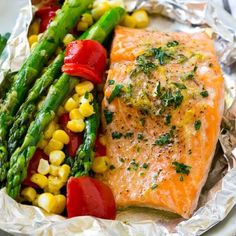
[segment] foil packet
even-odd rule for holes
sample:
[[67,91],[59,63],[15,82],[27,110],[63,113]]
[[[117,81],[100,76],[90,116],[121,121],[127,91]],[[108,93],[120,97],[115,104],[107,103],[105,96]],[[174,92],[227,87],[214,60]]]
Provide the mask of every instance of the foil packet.
[[[113,235],[142,236],[146,235],[151,236],[191,236],[200,235],[207,231],[225,218],[236,204],[236,94],[236,69],[234,69],[234,64],[236,60],[236,21],[226,12],[212,2],[205,0],[125,0],[124,3],[128,12],[135,9],[144,8],[150,13],[151,21],[148,29],[167,32],[172,31],[195,32],[204,30],[213,37],[219,60],[221,64],[225,80],[225,107],[222,128],[211,170],[206,183],[202,191],[197,209],[191,218],[187,220],[155,210],[139,208],[131,208],[118,212],[116,221],[104,220],[87,216],[68,219],[61,216],[48,214],[44,211],[36,207],[19,204],[8,196],[3,188],[0,192],[0,211],[2,216],[0,219],[0,228],[16,235],[51,235],[108,236]],[[5,71],[17,71],[22,63],[29,53],[29,49],[27,41],[27,32],[29,24],[32,18],[32,7],[29,0],[25,0],[25,5],[21,11],[15,27],[4,54],[4,60],[0,57],[0,84],[3,80]]]

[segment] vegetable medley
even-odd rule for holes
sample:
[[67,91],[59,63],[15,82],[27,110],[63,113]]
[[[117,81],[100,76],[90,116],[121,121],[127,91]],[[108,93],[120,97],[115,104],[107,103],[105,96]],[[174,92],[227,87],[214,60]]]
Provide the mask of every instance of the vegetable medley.
[[[107,62],[107,54],[106,49],[109,45],[102,45],[117,24],[134,28],[140,28],[147,27],[149,22],[147,13],[143,10],[137,10],[132,13],[125,13],[122,1],[118,0],[107,1],[77,0],[59,1],[51,0],[39,5],[30,27],[28,37],[31,53],[15,76],[14,81],[2,100],[0,118],[0,179],[1,187],[6,187],[8,194],[13,198],[23,203],[28,203],[40,207],[49,213],[62,214],[71,217],[83,215],[90,215],[114,220],[116,213],[115,201],[111,190],[103,183],[93,178],[95,173],[103,173],[112,167],[109,163],[109,158],[106,154],[106,140],[100,132],[100,101],[102,84]],[[109,113],[107,117],[109,121]]]

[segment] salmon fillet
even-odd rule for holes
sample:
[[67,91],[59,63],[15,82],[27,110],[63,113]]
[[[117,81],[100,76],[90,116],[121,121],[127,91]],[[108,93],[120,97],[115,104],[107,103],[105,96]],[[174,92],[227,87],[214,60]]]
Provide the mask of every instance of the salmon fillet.
[[105,182],[113,191],[118,209],[132,206],[149,207],[174,212],[185,218],[189,218],[196,207],[201,190],[206,180],[215,150],[220,128],[220,123],[222,118],[224,91],[224,82],[218,62],[212,40],[203,32],[191,34],[176,32],[169,33],[155,32],[117,27],[111,53],[111,64],[104,90],[104,97],[102,105],[103,114],[102,121],[107,144],[107,154],[110,159],[110,167],[108,171],[96,177]]

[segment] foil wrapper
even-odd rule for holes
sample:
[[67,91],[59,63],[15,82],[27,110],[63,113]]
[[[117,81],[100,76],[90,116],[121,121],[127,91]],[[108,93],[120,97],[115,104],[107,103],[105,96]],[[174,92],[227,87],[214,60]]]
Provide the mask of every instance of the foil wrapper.
[[[36,207],[23,205],[16,202],[7,195],[4,189],[0,191],[0,211],[2,216],[0,219],[0,228],[17,235],[75,235],[88,236],[121,235],[134,236],[141,235],[188,236],[193,236],[202,234],[224,219],[236,204],[236,122],[236,70],[234,70],[234,64],[236,60],[236,21],[226,12],[212,2],[205,0],[191,0],[187,1],[181,0],[125,0],[124,2],[128,11],[133,11],[134,9],[145,8],[151,15],[150,30],[194,32],[204,30],[210,34],[214,39],[219,60],[221,64],[225,80],[225,109],[222,124],[222,131],[216,151],[211,170],[206,183],[202,191],[197,209],[191,218],[187,220],[171,215],[167,215],[155,210],[139,208],[135,209],[127,209],[119,212],[115,221],[104,220],[86,216],[69,219],[56,215],[51,215]],[[26,37],[29,23],[32,18],[32,14],[30,2],[25,0],[26,4],[22,9],[4,55],[4,60],[0,59],[0,84],[3,80],[5,71],[16,71],[22,63],[29,53],[29,49]]]

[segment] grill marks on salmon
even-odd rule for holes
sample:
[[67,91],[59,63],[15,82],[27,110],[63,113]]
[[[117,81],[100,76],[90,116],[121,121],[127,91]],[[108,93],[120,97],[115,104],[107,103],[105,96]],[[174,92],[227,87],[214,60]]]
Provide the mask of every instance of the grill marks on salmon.
[[[109,185],[114,194],[117,206],[121,208],[132,206],[142,206],[160,209],[176,213],[185,218],[190,217],[197,205],[199,195],[207,177],[214,153],[220,129],[223,107],[223,94],[224,86],[221,71],[217,59],[212,40],[204,33],[189,34],[185,33],[172,33],[150,32],[119,27],[116,30],[111,53],[111,64],[104,90],[104,98],[102,106],[103,112],[102,122],[107,142],[107,154],[110,158],[110,170],[97,177]],[[104,115],[104,110],[109,111],[112,116],[112,122],[108,124]],[[116,88],[116,96],[111,100]],[[143,67],[147,65],[147,70]]]

